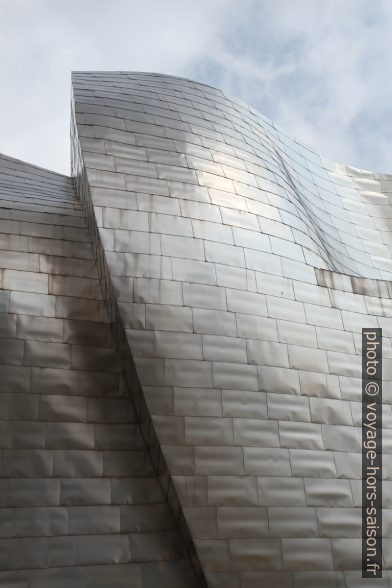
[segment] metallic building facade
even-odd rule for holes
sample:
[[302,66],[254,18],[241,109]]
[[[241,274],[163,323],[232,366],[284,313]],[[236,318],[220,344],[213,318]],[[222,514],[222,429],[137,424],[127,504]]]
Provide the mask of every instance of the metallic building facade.
[[184,542],[180,538],[165,496],[143,442],[124,376],[123,361],[115,348],[86,220],[70,179],[5,157],[0,157],[0,245],[1,275],[0,308],[0,443],[1,451],[0,486],[0,587],[5,588],[124,588],[152,588],[156,586],[185,588],[198,586]]
[[[0,158],[1,364],[0,585],[38,587],[191,588],[198,585],[213,588],[322,588],[391,587],[392,547],[391,339],[392,335],[392,178],[328,161],[291,138],[251,108],[213,88],[184,79],[145,73],[82,72],[73,74],[72,134],[72,180],[4,157]],[[384,542],[384,579],[361,580],[361,328],[369,326],[383,328],[384,378]]]

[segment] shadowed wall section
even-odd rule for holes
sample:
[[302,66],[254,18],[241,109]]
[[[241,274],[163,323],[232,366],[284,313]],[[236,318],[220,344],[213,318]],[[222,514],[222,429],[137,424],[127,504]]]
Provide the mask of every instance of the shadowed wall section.
[[0,155],[0,534],[0,587],[25,588],[187,588],[199,586],[187,555],[187,544],[178,534],[161,485],[146,450],[123,375],[123,361],[114,348],[107,311],[99,283],[93,248],[81,206],[75,195],[72,181],[68,178]]
[[[208,86],[173,77],[151,74],[82,72],[73,74],[74,122],[72,131],[73,171],[89,223],[119,348],[127,367],[128,378],[134,379],[134,400],[146,440],[174,510],[185,515],[184,533],[189,529],[210,588],[251,588],[274,585],[284,588],[350,588],[361,586],[361,381],[361,327],[381,326],[384,334],[384,532],[384,567],[391,568],[392,487],[390,358],[392,353],[391,257],[392,179],[331,162],[291,139],[249,107]],[[376,586],[391,586],[388,570]]]

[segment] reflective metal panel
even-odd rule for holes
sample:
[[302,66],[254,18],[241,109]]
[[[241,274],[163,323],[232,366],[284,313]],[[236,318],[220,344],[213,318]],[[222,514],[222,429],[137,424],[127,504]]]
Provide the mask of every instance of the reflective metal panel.
[[73,74],[72,137],[72,170],[77,198],[70,179],[0,156],[0,375],[1,379],[0,584],[106,586],[246,588],[275,585],[285,588],[324,586],[354,588],[361,584],[359,522],[360,493],[361,327],[368,326],[384,328],[384,478],[384,586],[390,586],[391,501],[387,492],[392,470],[390,438],[392,423],[390,406],[392,338],[391,178],[331,162],[294,140],[252,108],[214,88],[185,79],[156,74],[121,72],[81,72]]
[[[254,110],[209,86],[158,74],[81,72],[73,75],[75,120],[73,158],[79,193],[90,218],[97,248],[107,263],[102,274],[117,290],[106,289],[106,297],[117,309],[119,329],[130,327],[126,354],[133,357],[148,411],[209,586],[215,587],[284,586],[357,586],[359,566],[352,539],[356,534],[353,486],[358,470],[359,447],[360,359],[356,335],[366,325],[382,326],[389,346],[390,223],[390,179],[328,161],[291,138]],[[141,256],[130,233],[119,241],[124,224],[133,224],[145,244]],[[143,304],[146,320],[135,319],[135,307],[120,302],[119,295],[130,303]],[[113,257],[111,244],[117,241],[124,258]],[[82,95],[87,89],[90,95],[88,109]],[[91,119],[91,103],[99,108]],[[100,98],[111,93],[105,107]],[[129,282],[118,283],[122,273]]]

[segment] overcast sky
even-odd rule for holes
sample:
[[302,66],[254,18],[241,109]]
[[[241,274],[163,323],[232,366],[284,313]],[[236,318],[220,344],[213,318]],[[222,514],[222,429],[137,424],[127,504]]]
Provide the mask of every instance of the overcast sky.
[[392,0],[48,0],[0,0],[0,152],[64,173],[69,173],[70,70],[129,70],[152,71],[183,76],[215,86],[242,99],[279,124],[291,135],[331,158],[363,168],[392,173]]

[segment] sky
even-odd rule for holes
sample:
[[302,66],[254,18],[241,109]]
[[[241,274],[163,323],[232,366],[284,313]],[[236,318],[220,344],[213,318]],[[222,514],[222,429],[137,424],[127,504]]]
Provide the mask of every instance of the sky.
[[151,71],[182,76],[212,85],[246,102],[277,123],[291,136],[333,160],[384,173],[392,173],[392,1],[386,0],[60,0],[0,0],[0,152],[69,175],[70,76],[72,70],[112,70]]

